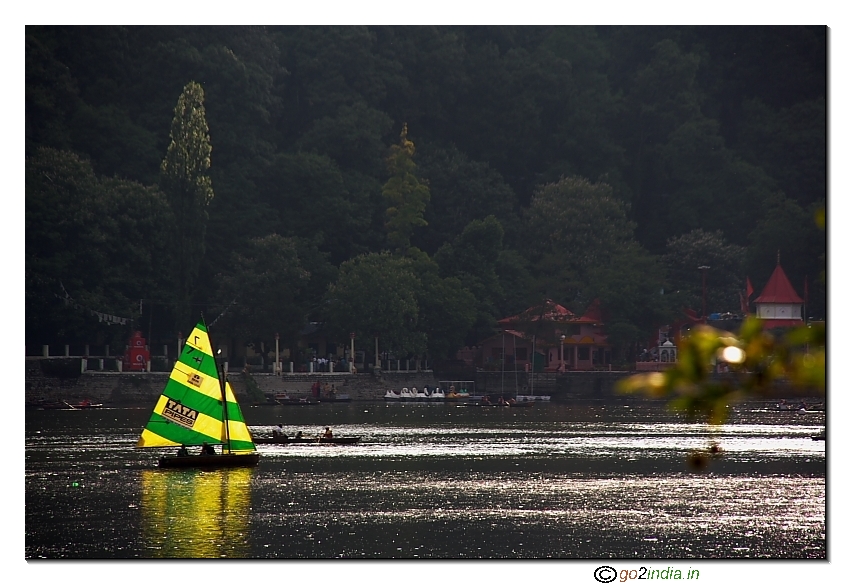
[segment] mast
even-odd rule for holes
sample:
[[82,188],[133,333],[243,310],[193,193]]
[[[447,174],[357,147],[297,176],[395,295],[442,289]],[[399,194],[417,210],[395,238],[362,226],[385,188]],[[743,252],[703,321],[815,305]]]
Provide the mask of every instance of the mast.
[[502,350],[501,357],[502,363],[501,386],[501,391],[502,397],[504,394],[504,383],[505,361],[505,353],[504,344],[505,346],[504,337],[504,331],[502,331]]
[[513,350],[514,361],[513,363],[515,371],[515,393],[518,393],[518,376],[516,356],[516,336],[513,336],[514,349]]
[[223,420],[225,432],[225,442],[227,446],[227,452],[231,454],[230,434],[229,429],[227,405],[226,386],[226,380],[223,366],[219,372],[219,364],[216,355],[221,352],[216,350],[213,345],[212,337],[202,314],[201,316],[202,320],[207,328],[207,333],[213,355],[215,367],[219,377],[219,381],[223,411]]
[[530,374],[531,378],[530,383],[531,393],[532,397],[534,395],[533,388],[534,373],[535,359],[535,352],[536,348],[535,345],[536,339],[536,335],[533,335],[532,346],[531,361]]

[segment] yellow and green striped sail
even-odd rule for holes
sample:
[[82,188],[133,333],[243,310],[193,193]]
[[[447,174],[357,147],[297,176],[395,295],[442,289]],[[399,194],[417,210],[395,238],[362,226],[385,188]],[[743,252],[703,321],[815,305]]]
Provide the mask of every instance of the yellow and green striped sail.
[[224,444],[224,453],[253,453],[256,449],[229,382],[224,383],[227,405],[227,427],[225,427],[220,379],[206,326],[199,322],[186,340],[181,354],[172,371],[165,388],[138,442],[137,447],[163,447],[185,445]]

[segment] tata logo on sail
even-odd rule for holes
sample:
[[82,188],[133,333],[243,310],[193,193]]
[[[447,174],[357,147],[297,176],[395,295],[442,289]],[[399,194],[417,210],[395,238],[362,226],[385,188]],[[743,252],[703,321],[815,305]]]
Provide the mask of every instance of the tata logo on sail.
[[176,401],[169,399],[162,413],[162,416],[178,424],[188,428],[192,428],[198,416],[199,412]]

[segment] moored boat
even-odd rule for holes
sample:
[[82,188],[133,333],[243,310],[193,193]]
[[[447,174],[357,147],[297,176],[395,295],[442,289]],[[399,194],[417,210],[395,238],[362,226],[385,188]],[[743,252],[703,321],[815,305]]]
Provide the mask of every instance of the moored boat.
[[416,388],[410,389],[404,386],[399,393],[400,400],[407,401],[415,401],[417,398],[417,392]]
[[423,391],[419,391],[415,386],[410,389],[410,396],[411,400],[418,401],[426,401],[428,398],[427,394]]
[[515,398],[517,402],[535,402],[533,401],[542,402],[550,402],[552,396],[544,395],[521,395],[517,394]]
[[446,395],[440,387],[436,387],[430,390],[426,387],[427,396],[429,401],[441,401],[445,400]]
[[352,400],[350,394],[332,394],[329,396],[325,396],[320,398],[320,402],[349,402]]
[[[457,402],[461,400],[470,399],[476,400],[482,397],[473,394],[475,385],[474,381],[465,381],[459,380],[457,381],[439,381],[439,388],[444,394],[444,400],[447,402]],[[472,394],[470,391],[472,388]]]

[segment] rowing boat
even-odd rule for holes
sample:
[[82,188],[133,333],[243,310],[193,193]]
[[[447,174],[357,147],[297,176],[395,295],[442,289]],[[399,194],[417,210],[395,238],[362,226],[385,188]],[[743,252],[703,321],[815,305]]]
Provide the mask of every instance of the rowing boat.
[[267,444],[282,445],[312,443],[320,443],[342,445],[358,443],[362,438],[358,436],[354,437],[333,437],[329,438],[321,437],[289,437],[285,436],[259,437],[254,437],[255,444]]

